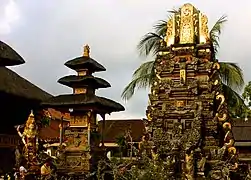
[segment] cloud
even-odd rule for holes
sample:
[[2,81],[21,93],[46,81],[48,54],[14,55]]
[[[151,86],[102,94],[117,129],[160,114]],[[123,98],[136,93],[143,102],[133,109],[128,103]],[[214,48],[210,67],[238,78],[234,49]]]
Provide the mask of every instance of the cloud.
[[2,10],[1,15],[2,16],[0,20],[0,34],[9,34],[11,31],[13,25],[20,19],[20,15],[19,10],[17,4],[13,1],[15,0],[8,0],[7,4],[3,6]]
[[[72,93],[71,89],[60,85],[56,82],[59,78],[73,72],[63,65],[66,61],[82,54],[84,44],[88,43],[91,48],[91,57],[98,61],[106,67],[107,71],[93,75],[104,78],[111,83],[112,87],[98,90],[97,94],[120,102],[125,105],[127,111],[113,114],[110,118],[140,118],[144,117],[148,99],[147,91],[138,91],[131,100],[125,103],[121,100],[120,96],[123,89],[129,82],[133,72],[142,62],[138,56],[136,46],[141,37],[146,33],[152,30],[152,26],[156,21],[167,18],[167,11],[174,7],[178,7],[188,0],[173,1],[161,0],[139,0],[135,1],[131,0],[124,1],[112,0],[104,0],[100,1],[88,0],[76,0],[72,1],[66,0],[56,0],[30,1],[32,0],[12,1],[6,0],[5,7],[0,11],[5,12],[7,4],[11,4],[13,8],[19,11],[15,16],[8,15],[10,20],[3,20],[7,17],[4,13],[4,18],[0,18],[0,22],[10,22],[11,31],[7,36],[3,36],[3,39],[22,55],[26,61],[24,65],[13,67],[18,73],[40,87],[53,94]],[[247,72],[251,67],[250,61],[251,57],[249,48],[251,45],[251,33],[251,15],[249,9],[251,2],[250,0],[244,0],[240,2],[224,0],[221,1],[217,0],[206,1],[196,0],[189,0],[192,4],[208,16],[210,28],[215,23],[220,16],[227,14],[229,20],[221,33],[219,59],[223,61],[238,62],[244,70],[246,80],[251,79],[251,75]],[[12,19],[17,19],[22,13],[22,24],[13,28],[17,21]],[[15,14],[13,10],[8,10],[11,14]]]

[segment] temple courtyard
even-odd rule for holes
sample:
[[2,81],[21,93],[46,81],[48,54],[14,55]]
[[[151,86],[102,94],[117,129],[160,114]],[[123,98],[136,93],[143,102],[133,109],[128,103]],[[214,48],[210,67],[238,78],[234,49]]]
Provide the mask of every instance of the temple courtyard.
[[[224,15],[223,8],[218,9],[209,2],[178,3],[174,4],[158,0],[161,6],[147,1],[139,6],[138,2],[102,2],[98,5],[91,1],[87,3],[76,1],[72,4],[61,2],[62,9],[55,10],[55,1],[42,4],[30,4],[31,9],[22,9],[28,6],[19,2],[9,1],[2,12],[6,21],[0,23],[0,89],[2,124],[0,128],[0,175],[3,179],[80,180],[181,180],[224,179],[228,180],[251,179],[251,109],[251,83],[248,71],[250,64],[241,59],[249,59],[249,54],[245,47],[249,47],[250,34],[247,27],[240,33],[238,27],[247,23],[242,21],[243,14],[236,13],[236,5],[245,9],[247,5],[230,3],[225,9],[228,16]],[[116,8],[118,15],[110,9],[111,5]],[[13,16],[12,22],[6,20]],[[163,20],[158,20],[164,14]],[[232,35],[228,29],[234,31]]]

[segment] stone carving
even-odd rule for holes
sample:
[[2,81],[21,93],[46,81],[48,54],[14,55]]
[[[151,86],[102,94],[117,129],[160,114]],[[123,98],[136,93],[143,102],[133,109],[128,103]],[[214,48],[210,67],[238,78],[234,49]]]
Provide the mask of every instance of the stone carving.
[[81,166],[81,157],[72,156],[71,158],[71,156],[67,156],[66,159],[66,166],[68,166],[72,168],[77,168],[75,167]]
[[[229,121],[227,105],[222,92],[223,88],[220,80],[219,71],[220,67],[219,63],[212,59],[211,50],[211,46],[208,42],[209,38],[207,23],[207,17],[199,12],[196,8],[189,4],[185,4],[174,16],[172,22],[170,19],[168,27],[174,27],[175,33],[174,44],[166,49],[162,49],[163,52],[158,55],[155,64],[156,82],[152,86],[151,95],[149,95],[150,102],[147,111],[147,115],[151,120],[151,127],[153,135],[153,140],[159,154],[164,155],[168,158],[168,162],[174,166],[178,164],[180,171],[185,172],[184,174],[189,180],[194,178],[195,174],[199,172],[208,177],[216,177],[217,173],[224,174],[224,177],[228,177],[227,168],[217,164],[222,162],[226,158],[226,153],[230,147],[228,145],[220,147],[222,136],[219,129],[225,122]],[[216,169],[212,170],[210,175],[203,174],[205,164],[209,164]],[[180,165],[177,158],[181,158],[185,164]],[[228,139],[231,133],[227,133]],[[189,121],[191,126],[186,125]],[[171,172],[176,171],[174,167]],[[171,35],[171,28],[168,34]],[[231,140],[225,144],[232,142]]]
[[194,43],[194,28],[193,17],[193,13],[194,7],[190,4],[185,4],[181,9],[180,33],[180,43],[183,44],[190,43]]
[[156,70],[157,74],[161,74],[163,72],[171,72],[169,73],[173,72],[174,68],[175,62],[170,59],[172,58],[166,57],[168,58],[163,58],[157,62]]
[[175,18],[174,16],[168,20],[167,25],[166,40],[167,46],[169,46],[173,44],[174,44],[175,38]]
[[206,43],[208,42],[209,38],[209,32],[207,22],[208,24],[208,20],[207,16],[200,13],[200,23],[201,21],[200,25],[201,23],[200,30],[200,42],[201,44]]
[[84,150],[88,150],[88,144],[87,146],[88,137],[88,133],[86,129],[79,129],[73,130],[75,129],[70,129],[65,131],[65,136],[67,140],[66,139],[67,150],[74,150],[78,149]]

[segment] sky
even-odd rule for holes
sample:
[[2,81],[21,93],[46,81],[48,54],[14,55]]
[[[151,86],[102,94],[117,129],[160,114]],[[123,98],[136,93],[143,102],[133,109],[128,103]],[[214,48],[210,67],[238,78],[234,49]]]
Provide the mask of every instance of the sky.
[[123,101],[120,96],[125,86],[130,82],[133,71],[143,62],[155,57],[143,58],[139,56],[136,48],[137,44],[143,35],[152,30],[152,26],[159,20],[166,20],[168,13],[166,11],[179,7],[185,3],[191,3],[202,12],[208,16],[209,20],[209,29],[216,22],[218,18],[225,14],[228,16],[228,21],[224,27],[220,40],[220,51],[218,56],[221,61],[226,61],[238,63],[244,72],[246,82],[251,80],[251,74],[248,73],[251,66],[251,55],[250,51],[251,43],[251,1],[249,0],[236,1],[222,0],[212,0],[208,1],[196,0],[186,1],[182,0],[67,0],[1,0],[0,7],[1,14],[0,21],[0,39],[12,47],[25,59],[26,64],[10,68],[34,84],[54,95],[72,93],[71,89],[58,84],[57,80],[66,75],[75,73],[63,66],[66,61],[82,55],[84,45],[89,44],[91,51],[91,57],[99,62],[106,67],[107,71],[105,72],[96,73],[95,76],[101,77],[109,81],[112,87],[98,90],[97,94],[114,100],[119,102],[125,106],[126,111],[113,114],[105,118],[110,119],[129,119],[144,118],[148,99],[148,95],[149,90],[139,90],[132,99],[126,102]]

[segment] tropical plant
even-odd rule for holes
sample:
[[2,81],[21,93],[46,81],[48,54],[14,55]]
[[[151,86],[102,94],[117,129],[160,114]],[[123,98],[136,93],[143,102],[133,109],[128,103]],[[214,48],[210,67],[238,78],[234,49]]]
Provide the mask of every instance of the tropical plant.
[[[220,70],[220,77],[223,83],[223,89],[228,101],[231,106],[239,107],[244,105],[244,102],[242,98],[238,93],[242,88],[244,84],[244,80],[242,70],[237,64],[229,62],[220,62],[221,67]],[[143,88],[144,89],[150,87],[154,77],[155,77],[154,68],[154,60],[148,61],[143,63],[140,67],[136,69],[132,76],[132,80],[124,89],[121,96],[123,100],[128,100],[135,94],[135,90]],[[140,55],[145,57],[150,56],[155,56],[158,52],[159,47],[162,40],[163,42],[167,29],[167,21],[160,20],[153,26],[154,32],[150,32],[143,36],[137,46]],[[219,47],[219,37],[222,31],[222,27],[227,20],[227,16],[221,16],[209,32],[211,45],[212,45],[213,56],[213,60],[216,61],[218,57],[216,57]],[[178,11],[174,10],[169,12],[173,13]]]
[[122,159],[123,153],[124,149],[125,151],[126,145],[126,139],[124,135],[118,135],[120,136],[116,137],[116,143],[119,147],[120,157],[120,159]]
[[242,117],[251,117],[251,109],[250,111],[251,103],[251,82],[250,80],[246,86],[245,86],[242,96],[246,103],[247,103],[247,107],[245,108],[240,109],[242,110],[241,113],[242,113]]

